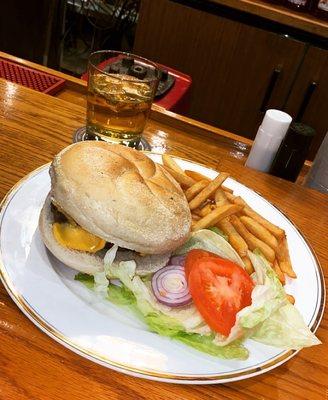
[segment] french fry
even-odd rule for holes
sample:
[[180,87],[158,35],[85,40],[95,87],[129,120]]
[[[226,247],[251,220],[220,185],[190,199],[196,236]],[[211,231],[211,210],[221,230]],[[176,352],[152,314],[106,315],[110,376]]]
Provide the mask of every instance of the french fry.
[[296,278],[297,277],[292,267],[289,255],[288,246],[286,237],[285,236],[281,242],[280,242],[276,251],[277,258],[279,262],[279,265],[282,271],[292,278]]
[[[212,196],[217,189],[229,175],[229,174],[222,172],[212,181],[193,199],[189,202],[190,211],[191,210],[193,210],[200,206],[201,204],[211,196]],[[187,177],[191,180],[193,178]]]
[[194,224],[193,229],[195,231],[213,226],[214,226],[222,219],[228,216],[240,211],[240,206],[236,205],[229,204],[221,207],[217,207],[212,211]]
[[163,154],[162,157],[163,165],[181,174],[183,174],[185,175],[184,171],[176,162],[171,156],[167,154]]
[[[278,240],[278,241],[282,239],[285,235],[285,231],[267,220],[249,207],[250,206],[246,205],[243,210],[244,214],[252,218],[258,222],[262,225],[275,236]],[[238,205],[241,202],[237,202]]]
[[191,214],[192,218],[193,221],[197,221],[201,219],[202,218],[198,215],[193,213]]
[[192,214],[199,215],[197,216],[201,217],[200,210],[202,209],[198,208],[194,210],[193,209]]
[[294,305],[295,304],[295,300],[294,296],[293,296],[289,294],[287,294],[287,298],[290,303]]
[[[230,220],[233,225],[237,231],[243,238],[246,242],[250,250],[254,250],[258,248],[263,254],[268,261],[272,263],[274,261],[275,257],[275,253],[273,249],[261,240],[256,237],[251,233],[248,231],[244,225],[237,216],[233,215],[230,218]],[[239,207],[243,207],[240,204]]]
[[219,221],[218,225],[221,230],[228,236],[229,240],[229,242],[234,249],[236,250],[240,257],[242,257],[242,258],[247,256],[248,247],[246,242],[245,241],[239,234],[229,220],[229,218],[226,218]]
[[297,277],[297,276],[292,267],[290,262],[288,261],[280,261],[279,263],[281,270],[285,273],[291,278],[296,279]]
[[208,182],[209,182],[212,180],[207,177],[203,175],[198,172],[189,170],[185,170],[184,173],[188,176],[196,181],[205,180]]
[[285,284],[285,274],[292,278],[297,278],[292,266],[289,255],[287,242],[284,230],[267,220],[255,211],[239,196],[235,196],[232,190],[222,184],[229,175],[223,172],[213,180],[195,171],[187,170],[183,171],[170,155],[163,155],[164,168],[184,187],[186,197],[189,202],[189,207],[192,213],[192,230],[195,231],[216,225],[228,236],[229,242],[243,260],[248,272],[252,273],[253,267],[247,255],[248,249],[252,250],[259,249],[275,271],[281,283]]
[[194,220],[192,220],[191,226],[191,230],[194,231],[195,224],[198,222]]
[[225,194],[229,202],[230,201],[231,203],[235,202],[236,196],[235,196],[231,193],[230,192],[226,192]]
[[272,248],[275,249],[278,247],[278,242],[275,236],[274,236],[262,225],[252,218],[247,216],[241,216],[240,219],[247,229],[254,235],[258,238],[260,239]]
[[284,230],[275,225],[266,219],[256,212],[250,207],[248,205],[240,196],[234,197],[230,196],[229,201],[230,199],[235,203],[240,205],[244,205],[243,213],[252,218],[258,222],[262,225],[279,240],[281,240],[285,235],[285,234]]
[[216,208],[216,205],[212,204],[208,203],[210,204],[206,204],[203,208],[200,209],[199,213],[201,217],[203,217],[207,215],[211,212]]
[[281,269],[277,260],[278,259],[275,259],[272,266],[273,269],[276,273],[280,282],[284,285],[285,283],[285,278],[284,274]]
[[185,192],[185,195],[188,201],[192,200],[194,197],[208,185],[208,181],[206,180],[200,180],[202,181],[197,181],[194,185],[190,186]]
[[191,178],[184,174],[182,174],[164,165],[164,168],[175,178],[178,183],[187,187],[189,187],[193,186],[196,182],[195,180]]
[[224,191],[229,193],[232,194],[233,194],[233,190],[223,185],[221,186]]
[[231,201],[232,201],[237,204],[242,205],[245,207],[249,207],[247,203],[239,196],[230,196]]
[[226,195],[224,191],[219,187],[216,191],[214,195],[215,202],[217,206],[223,205],[225,204],[229,204],[229,202]]
[[244,263],[246,272],[250,275],[254,272],[254,269],[252,264],[249,258],[247,257],[242,257],[242,259]]

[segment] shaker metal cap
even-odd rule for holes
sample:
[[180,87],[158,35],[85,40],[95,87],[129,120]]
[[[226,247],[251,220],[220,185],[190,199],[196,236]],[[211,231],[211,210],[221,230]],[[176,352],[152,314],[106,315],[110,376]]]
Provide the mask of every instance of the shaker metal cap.
[[261,127],[262,129],[267,135],[272,136],[279,137],[283,138],[284,137],[289,126],[292,121],[292,117],[288,114],[282,111],[274,109],[269,109],[266,113],[262,122]]

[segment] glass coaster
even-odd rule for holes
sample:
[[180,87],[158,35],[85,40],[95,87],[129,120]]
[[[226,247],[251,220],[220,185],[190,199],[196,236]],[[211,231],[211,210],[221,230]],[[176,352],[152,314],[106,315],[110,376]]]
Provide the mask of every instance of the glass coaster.
[[[73,137],[73,143],[74,143],[87,140],[98,140],[91,138],[89,139],[86,131],[86,127],[84,126],[79,128],[74,132]],[[137,148],[137,150],[140,150],[151,151],[151,147],[147,140],[145,138],[141,138],[140,142]]]

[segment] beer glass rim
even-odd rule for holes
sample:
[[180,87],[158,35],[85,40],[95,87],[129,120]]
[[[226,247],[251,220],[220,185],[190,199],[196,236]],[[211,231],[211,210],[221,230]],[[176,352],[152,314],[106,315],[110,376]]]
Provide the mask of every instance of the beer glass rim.
[[158,76],[151,78],[146,78],[138,81],[142,82],[153,82],[159,80],[160,70],[159,65],[154,62],[147,59],[141,56],[136,55],[132,53],[122,51],[110,50],[99,50],[94,52],[89,55],[88,62],[88,66],[92,65],[92,67],[101,73],[110,76],[110,77],[121,81],[121,80],[135,82],[139,82],[134,78],[129,79],[128,75],[123,79],[115,76],[115,74],[105,71],[101,69],[92,60],[92,56],[108,53],[127,56],[127,57],[131,57],[141,61],[148,65],[153,66]]

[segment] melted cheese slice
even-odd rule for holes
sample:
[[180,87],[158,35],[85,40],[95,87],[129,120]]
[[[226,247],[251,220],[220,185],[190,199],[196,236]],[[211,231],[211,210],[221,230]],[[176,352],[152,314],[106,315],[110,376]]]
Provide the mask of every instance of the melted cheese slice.
[[73,225],[67,222],[65,223],[54,223],[52,228],[53,230],[53,234],[58,243],[67,248],[92,253],[94,253],[104,248],[106,243],[106,241],[88,232],[82,228],[77,225]]

